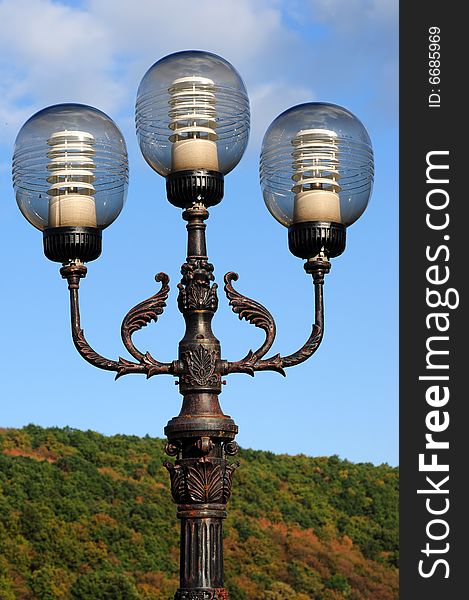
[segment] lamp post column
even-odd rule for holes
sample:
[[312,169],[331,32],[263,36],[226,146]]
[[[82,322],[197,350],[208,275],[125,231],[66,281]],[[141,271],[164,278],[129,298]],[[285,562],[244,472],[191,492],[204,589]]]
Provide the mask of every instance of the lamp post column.
[[184,211],[183,218],[187,221],[188,239],[187,259],[181,269],[182,279],[179,285],[178,305],[186,323],[186,332],[179,345],[179,357],[175,364],[175,372],[179,377],[179,389],[184,398],[180,414],[169,421],[164,431],[168,439],[166,450],[168,455],[177,457],[175,463],[165,462],[171,478],[171,493],[178,506],[177,515],[181,522],[180,567],[180,586],[174,600],[225,600],[229,596],[224,584],[222,521],[226,516],[226,504],[231,494],[232,478],[238,462],[228,463],[227,456],[236,454],[238,447],[234,439],[238,429],[233,420],[222,412],[218,399],[222,386],[220,344],[212,332],[211,322],[218,305],[217,286],[213,281],[213,266],[208,261],[205,239],[205,222],[209,212],[200,204]]

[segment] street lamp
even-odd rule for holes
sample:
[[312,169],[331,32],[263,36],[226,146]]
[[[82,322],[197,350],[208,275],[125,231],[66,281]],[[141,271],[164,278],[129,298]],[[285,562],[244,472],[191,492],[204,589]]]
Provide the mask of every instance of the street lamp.
[[234,312],[266,333],[262,345],[236,362],[223,360],[219,343],[210,325],[219,303],[212,265],[208,260],[205,237],[208,208],[222,201],[225,175],[239,163],[247,144],[249,129],[249,100],[241,77],[227,61],[209,52],[187,51],[169,55],[151,66],[139,86],[136,107],[137,136],[144,158],[153,169],[166,178],[167,200],[181,209],[188,233],[187,255],[178,289],[178,306],[186,321],[186,332],[179,345],[178,358],[167,364],[136,348],[131,336],[163,313],[169,291],[169,276],[159,272],[155,279],[162,285],[156,294],[132,308],[122,320],[121,340],[133,359],[109,360],[91,349],[81,329],[78,293],[79,285],[87,270],[83,263],[96,259],[101,251],[101,231],[118,216],[125,198],[128,176],[126,146],[122,135],[111,119],[94,108],[73,104],[51,106],[30,118],[17,135],[13,161],[13,179],[17,202],[26,219],[43,231],[45,256],[62,264],[61,274],[69,283],[73,343],[82,357],[96,367],[116,372],[116,378],[130,373],[175,375],[183,401],[181,412],[166,425],[166,453],[177,460],[164,462],[171,478],[171,491],[181,521],[180,584],[175,600],[220,600],[229,597],[224,584],[222,526],[237,464],[227,458],[237,453],[237,425],[222,412],[218,398],[226,375],[270,370],[285,374],[285,369],[305,361],[316,351],[323,337],[323,276],[330,271],[330,259],[344,252],[346,230],[364,211],[372,189],[373,159],[370,140],[362,124],[349,111],[332,104],[310,103],[293,107],[276,118],[267,131],[262,146],[260,173],[264,199],[271,214],[287,228],[291,253],[306,260],[304,269],[312,275],[315,291],[315,324],[305,344],[295,354],[266,356],[274,341],[277,327],[268,309],[234,289],[237,273],[226,273],[224,290]]

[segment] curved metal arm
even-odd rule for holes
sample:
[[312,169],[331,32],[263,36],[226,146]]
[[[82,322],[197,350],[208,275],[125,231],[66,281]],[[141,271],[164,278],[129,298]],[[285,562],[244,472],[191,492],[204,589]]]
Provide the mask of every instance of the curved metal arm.
[[[130,352],[139,362],[135,363],[119,357],[118,361],[107,359],[96,352],[87,342],[81,327],[79,304],[79,285],[80,279],[86,276],[87,269],[82,263],[72,263],[63,267],[60,271],[63,278],[67,279],[70,292],[71,326],[73,342],[80,355],[88,362],[94,366],[102,369],[117,372],[116,379],[130,373],[142,373],[150,376],[161,373],[172,374],[172,363],[160,363],[152,358],[148,353],[144,354],[140,353],[134,346],[131,339],[133,333],[152,320],[156,321],[157,315],[162,313],[165,305],[164,301],[167,296],[169,278],[163,274],[157,274],[157,281],[163,281],[162,289],[156,295],[140,304],[130,311],[124,319],[121,330],[124,343]],[[141,308],[144,304],[148,309],[144,317]]]
[[249,298],[238,293],[233,287],[231,281],[238,281],[238,274],[234,272],[228,272],[224,278],[225,283],[224,290],[234,313],[238,315],[240,320],[244,319],[255,326],[264,330],[266,337],[264,342],[259,349],[255,351],[249,350],[246,357],[236,363],[241,371],[254,376],[254,366],[268,351],[271,347],[276,337],[276,326],[273,318],[270,312],[263,306],[257,302]]
[[[246,373],[253,375],[258,371],[273,370],[285,376],[284,369],[301,363],[308,359],[317,349],[322,341],[324,329],[324,316],[323,293],[324,275],[330,271],[330,262],[319,260],[307,262],[305,266],[306,271],[312,274],[315,288],[315,322],[310,336],[303,346],[293,354],[283,357],[278,354],[266,359],[261,359],[263,354],[250,353],[240,361],[234,362],[224,361],[223,366],[223,374],[236,373]],[[263,315],[267,314],[273,323],[273,336],[270,340],[268,333],[265,344],[260,349],[267,347],[264,353],[271,347],[275,334],[275,325],[269,312],[259,304],[233,291],[236,295],[236,304],[234,304],[227,292],[233,311],[238,313],[241,318],[245,318],[255,325],[264,328],[262,324],[257,324],[254,318],[249,318],[251,305],[261,309]],[[229,273],[225,277],[225,281],[228,285],[231,279],[238,279]]]

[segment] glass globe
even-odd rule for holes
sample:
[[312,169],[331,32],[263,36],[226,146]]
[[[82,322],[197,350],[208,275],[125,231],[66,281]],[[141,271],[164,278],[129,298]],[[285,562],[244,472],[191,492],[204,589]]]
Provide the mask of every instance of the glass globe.
[[31,224],[42,231],[58,228],[81,227],[103,229],[112,223],[121,211],[126,197],[128,182],[128,161],[125,141],[118,127],[107,115],[93,107],[77,104],[59,104],[43,109],[30,118],[22,127],[16,139],[13,158],[13,184],[18,205],[22,213]]
[[233,169],[241,159],[248,141],[250,121],[249,99],[242,79],[232,65],[222,58],[212,53],[200,51],[181,51],[167,56],[155,63],[144,76],[138,89],[136,105],[136,125],[138,141],[144,158],[155,171],[164,176],[174,172],[204,169],[225,175]]
[[348,226],[355,222],[365,210],[371,194],[374,170],[373,153],[369,136],[363,125],[351,112],[337,105],[324,103],[306,103],[288,109],[274,120],[265,134],[261,150],[260,177],[264,200],[271,214],[283,225],[289,227],[296,224],[312,222],[335,223]]

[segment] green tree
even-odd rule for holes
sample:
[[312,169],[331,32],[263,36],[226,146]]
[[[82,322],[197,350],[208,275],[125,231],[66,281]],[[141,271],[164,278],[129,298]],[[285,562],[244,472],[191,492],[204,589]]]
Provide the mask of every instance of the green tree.
[[72,588],[72,597],[77,600],[141,600],[138,591],[132,579],[126,575],[106,570],[102,570],[85,574],[79,577]]

